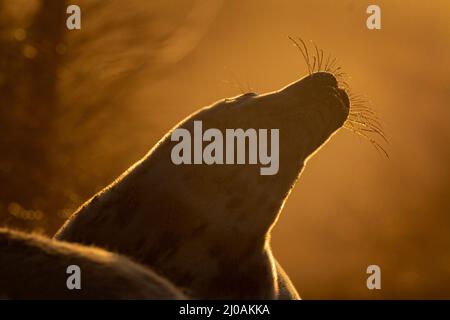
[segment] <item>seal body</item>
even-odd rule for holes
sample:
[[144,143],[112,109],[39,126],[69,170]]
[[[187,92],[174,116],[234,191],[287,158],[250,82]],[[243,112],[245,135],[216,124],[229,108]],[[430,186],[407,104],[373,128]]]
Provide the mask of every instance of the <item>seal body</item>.
[[[4,229],[0,229],[0,298],[5,299],[182,299],[186,297],[170,283],[147,268],[140,265],[123,256],[98,248],[66,243],[38,236]],[[73,265],[79,266],[81,273],[81,290],[70,290],[67,286],[67,278],[71,275],[67,273],[67,268]]]
[[171,162],[171,151],[175,143],[170,139],[171,131],[141,160],[134,165],[114,182],[89,200],[77,210],[56,235],[57,239],[94,245],[113,249],[149,266],[195,298],[224,299],[298,299],[298,294],[286,275],[273,257],[270,247],[270,232],[308,157],[321,147],[346,120],[349,110],[348,98],[331,73],[319,72],[297,81],[278,91],[260,95],[250,93],[234,98],[222,100],[193,114],[174,128],[183,128],[192,131],[194,121],[202,121],[204,128],[214,128],[224,131],[228,128],[279,128],[279,172],[274,175],[260,175],[258,166],[247,164],[221,165],[176,165]]

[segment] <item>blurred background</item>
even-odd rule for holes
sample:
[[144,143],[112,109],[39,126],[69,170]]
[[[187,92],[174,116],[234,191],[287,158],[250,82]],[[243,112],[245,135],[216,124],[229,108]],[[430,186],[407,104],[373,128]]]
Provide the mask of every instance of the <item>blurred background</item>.
[[[383,123],[389,142],[389,159],[379,155],[370,143],[343,129],[309,161],[274,230],[272,246],[275,254],[305,299],[346,298],[450,298],[450,2],[446,0],[414,1],[355,1],[220,0],[104,1],[0,0],[0,225],[52,235],[76,208],[141,157],[176,123],[192,112],[219,99],[251,90],[258,93],[275,90],[307,74],[304,61],[287,37],[294,36],[313,41],[337,58],[341,66],[351,77],[348,81],[353,91],[366,95]],[[65,26],[68,4],[79,4],[82,12],[82,30],[68,31]],[[366,29],[366,8],[370,3],[381,6],[382,30],[373,31]],[[372,264],[381,266],[382,290],[366,289],[366,267]]]

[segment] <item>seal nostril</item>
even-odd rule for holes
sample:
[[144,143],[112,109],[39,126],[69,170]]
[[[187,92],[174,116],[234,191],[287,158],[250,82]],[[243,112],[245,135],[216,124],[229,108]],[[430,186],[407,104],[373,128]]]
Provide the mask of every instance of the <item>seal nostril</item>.
[[345,105],[348,110],[350,107],[350,101],[348,96],[345,90],[339,88],[338,91],[339,96]]

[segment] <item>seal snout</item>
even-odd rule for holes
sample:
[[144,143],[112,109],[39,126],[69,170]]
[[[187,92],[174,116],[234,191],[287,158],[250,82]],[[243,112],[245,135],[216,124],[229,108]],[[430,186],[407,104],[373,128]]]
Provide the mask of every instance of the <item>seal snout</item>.
[[339,109],[344,111],[345,115],[347,115],[349,111],[350,107],[350,101],[346,91],[339,87],[339,83],[335,76],[331,73],[327,72],[317,72],[307,77],[306,79],[311,87],[318,88],[322,88],[322,90],[331,90],[331,94],[338,99],[340,103],[338,104],[344,107]]
[[344,108],[345,113],[348,113],[350,106],[350,101],[346,91],[339,87],[339,83],[334,75],[330,73],[326,72],[317,72],[317,73],[310,75],[311,80],[314,84],[322,87],[326,87],[330,88],[334,91],[336,96],[341,102],[341,104]]
[[318,84],[328,86],[334,87],[338,88],[338,82],[334,75],[328,72],[317,72],[309,76],[311,82],[312,81],[313,81]]

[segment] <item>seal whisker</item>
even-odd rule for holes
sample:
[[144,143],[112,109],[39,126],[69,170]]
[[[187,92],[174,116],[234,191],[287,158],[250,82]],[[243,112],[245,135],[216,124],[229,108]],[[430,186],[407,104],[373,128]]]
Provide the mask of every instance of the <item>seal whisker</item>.
[[381,124],[378,123],[370,118],[360,115],[355,116],[354,114],[350,114],[349,117],[349,119],[355,120],[356,123],[364,125],[368,125],[372,126],[376,129],[383,132]]
[[360,125],[361,127],[357,128],[362,131],[370,132],[374,133],[378,135],[387,143],[388,143],[388,141],[385,136],[383,131],[372,124],[370,123],[356,120],[353,118],[349,118],[347,121],[350,123]]
[[356,100],[354,98],[350,97],[349,99],[353,104],[353,106],[358,107],[362,109],[370,110],[370,107],[367,106],[369,102],[368,101]]
[[347,119],[350,121],[355,121],[353,122],[362,126],[369,127],[375,129],[384,135],[384,131],[382,128],[381,124],[377,123],[376,121],[366,117],[360,116],[356,116],[352,115]]
[[388,159],[389,157],[385,147],[373,138],[368,135],[374,134],[380,137],[385,143],[390,144],[386,136],[381,122],[376,114],[370,106],[370,102],[366,96],[359,94],[357,94],[349,90],[350,110],[348,118],[343,127],[346,128],[360,136],[361,136],[368,140],[377,150],[379,152],[383,153]]
[[367,99],[354,97],[350,97],[350,99],[355,105],[358,104],[362,106],[366,106],[369,102]]
[[374,113],[370,113],[363,111],[359,111],[351,110],[349,114],[351,116],[362,117],[362,118],[370,120],[377,124],[378,126],[382,127],[382,125],[378,118]]
[[363,105],[358,106],[353,104],[351,104],[351,108],[350,113],[357,113],[366,115],[371,117],[372,118],[379,120],[378,116],[373,112],[370,108]]
[[376,130],[369,128],[358,128],[359,131],[362,132],[374,133],[378,134],[382,137],[384,142],[388,143],[388,140],[383,136],[379,134]]
[[317,72],[320,72],[321,68],[321,62],[319,50],[317,46],[314,42],[312,42],[314,46],[317,58],[318,64],[317,62],[318,66]]
[[369,105],[370,105],[370,101],[366,98],[361,96],[356,95],[350,92],[349,97],[351,108],[350,112],[356,112],[369,114],[373,118],[378,119],[378,118],[375,113]]
[[347,91],[350,87],[350,85],[346,82],[348,81],[342,80],[340,82],[339,80],[340,86],[341,84],[343,88]]
[[309,57],[308,50],[303,40],[299,38],[299,40],[303,46],[303,50],[302,48],[296,40],[289,36],[287,37],[291,40],[301,53],[307,65],[309,75],[311,75],[312,74],[310,60],[309,62]]
[[327,57],[325,64],[324,71],[327,72],[329,71],[328,66],[330,62],[331,56],[331,54],[328,54]]
[[353,98],[357,99],[358,98],[365,100],[366,100],[368,99],[364,96],[360,94],[357,94],[353,92],[350,92],[350,96]]
[[339,73],[343,71],[342,70],[341,66],[335,66],[337,67],[330,72],[335,75],[337,74],[341,74]]
[[322,49],[320,49],[320,65],[321,67],[323,63],[324,53]]
[[354,94],[353,92],[349,91],[349,99],[351,103],[352,109],[353,110],[359,109],[364,110],[371,111],[369,112],[375,115],[375,114],[371,109],[369,106],[370,102],[366,97],[359,94]]
[[[298,38],[299,40],[302,44],[306,54],[308,66],[311,67],[309,56],[308,47],[307,47],[305,42],[300,38]],[[314,70],[313,69],[311,70],[310,68],[310,74],[312,74]]]
[[359,94],[355,94],[355,93],[350,91],[349,93],[349,97],[352,101],[357,102],[359,102],[368,103],[369,101],[367,97],[363,95]]
[[344,72],[340,72],[338,73],[334,73],[334,76],[338,78],[343,78],[348,77],[348,74]]
[[327,72],[331,72],[335,66],[337,62],[337,58],[335,56],[332,61],[330,63],[328,67],[328,68]]
[[[375,140],[363,132],[360,131],[353,126],[348,122],[346,122],[343,127],[351,131],[369,141],[375,148],[380,154],[384,154],[389,160],[389,155],[385,149]],[[350,124],[350,126],[347,126],[347,124]]]
[[289,36],[288,37],[293,43],[301,53],[307,65],[309,75],[320,72],[325,72],[333,74],[337,79],[338,83],[342,85],[346,88],[349,88],[349,85],[342,79],[348,75],[344,72],[343,72],[341,67],[337,65],[337,59],[332,57],[330,53],[326,55],[323,49],[319,48],[319,47],[315,42],[311,41],[310,42],[312,46],[312,54],[309,53],[308,46],[305,41],[300,38],[295,39]]
[[356,119],[362,123],[362,124],[369,125],[373,126],[376,129],[382,132],[383,132],[382,124],[373,112],[355,112],[351,106],[349,114],[349,119]]

